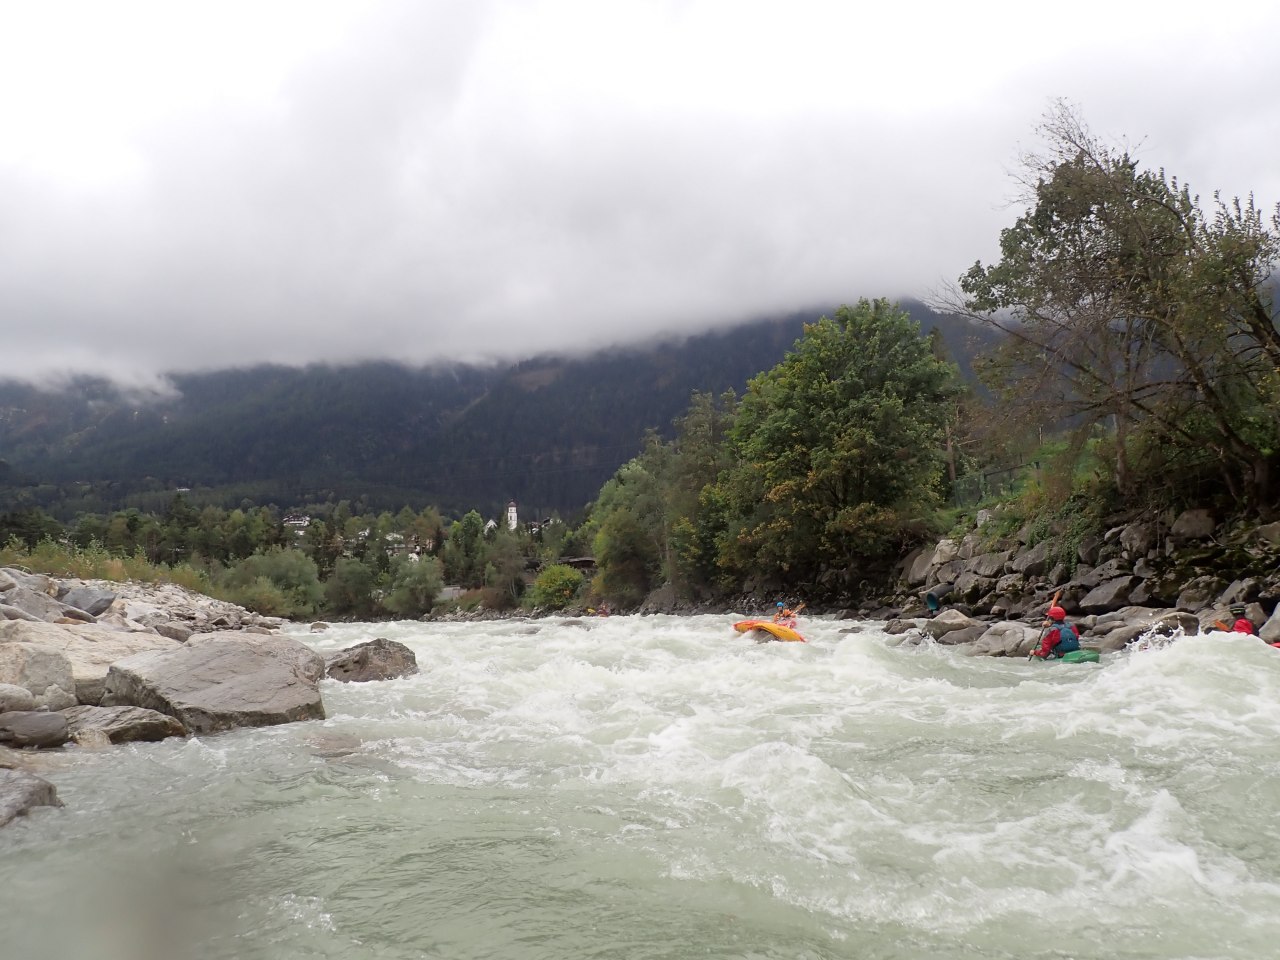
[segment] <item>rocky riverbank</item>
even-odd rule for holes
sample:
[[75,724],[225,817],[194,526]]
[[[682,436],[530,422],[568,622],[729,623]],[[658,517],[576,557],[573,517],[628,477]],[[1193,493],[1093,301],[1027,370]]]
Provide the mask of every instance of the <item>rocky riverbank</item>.
[[[1038,637],[1040,620],[1054,596],[1080,628],[1084,645],[1105,652],[1122,648],[1144,636],[1220,629],[1236,620],[1230,608],[1242,606],[1264,641],[1280,641],[1280,523],[1221,522],[1207,509],[1121,518],[1101,536],[1086,537],[1075,543],[1053,536],[1036,537],[1029,527],[1002,534],[999,511],[981,511],[975,527],[961,536],[945,538],[915,551],[903,561],[897,593],[871,614],[889,621],[888,631],[917,641],[927,636],[977,655],[1025,656]],[[941,610],[935,617],[928,608],[931,594]]]
[[93,749],[127,742],[211,734],[230,729],[324,718],[319,681],[326,676],[349,682],[403,676],[418,670],[411,650],[381,639],[345,650],[326,661],[310,647],[278,632],[284,622],[169,584],[115,583],[58,579],[21,570],[0,568],[0,826],[34,806],[59,804],[54,788],[34,771],[30,750]]

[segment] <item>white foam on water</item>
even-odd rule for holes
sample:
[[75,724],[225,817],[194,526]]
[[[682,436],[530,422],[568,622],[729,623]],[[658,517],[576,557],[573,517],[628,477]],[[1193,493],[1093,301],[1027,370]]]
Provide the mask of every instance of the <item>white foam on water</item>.
[[845,634],[846,622],[809,618],[801,625],[809,643],[757,643],[731,630],[732,617],[613,617],[605,619],[343,625],[301,638],[326,654],[378,635],[409,644],[421,664],[419,675],[383,683],[323,684],[328,720],[126,749],[72,760],[58,783],[69,809],[0,833],[15,850],[50,850],[45,872],[54,877],[83,848],[109,858],[120,835],[158,856],[186,844],[253,895],[239,957],[310,957],[322,934],[353,956],[602,956],[705,956],[725,928],[750,932],[749,944],[714,956],[817,956],[1265,957],[1280,934],[1280,826],[1280,653],[1249,638],[1214,633],[1080,665],[969,657],[943,645],[897,646],[873,625]]

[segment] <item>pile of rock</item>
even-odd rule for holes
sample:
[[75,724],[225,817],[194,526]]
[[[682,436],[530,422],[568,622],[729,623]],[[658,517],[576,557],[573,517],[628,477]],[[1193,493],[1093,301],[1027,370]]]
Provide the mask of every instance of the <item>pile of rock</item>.
[[[1114,651],[1147,632],[1180,629],[1185,635],[1235,620],[1228,608],[1242,604],[1265,640],[1280,640],[1280,525],[1219,524],[1209,510],[1187,510],[1175,516],[1139,516],[1071,546],[1065,557],[1062,542],[1046,539],[1033,543],[1027,528],[1005,536],[990,535],[994,513],[980,512],[977,527],[962,537],[945,539],[916,551],[905,559],[891,632],[906,634],[915,626],[940,642],[966,645],[969,653],[1000,655],[1025,655],[1038,634],[1039,620],[1054,595],[1080,627],[1087,646]],[[929,594],[945,609],[941,615],[926,620]]]
[[[327,669],[324,659],[305,644],[276,632],[282,622],[169,584],[117,584],[60,580],[6,567],[0,570],[0,826],[33,805],[58,803],[51,785],[23,769],[15,749],[97,746],[325,718],[319,684]],[[380,639],[333,656],[328,676],[345,680],[385,679],[418,671],[411,650]]]

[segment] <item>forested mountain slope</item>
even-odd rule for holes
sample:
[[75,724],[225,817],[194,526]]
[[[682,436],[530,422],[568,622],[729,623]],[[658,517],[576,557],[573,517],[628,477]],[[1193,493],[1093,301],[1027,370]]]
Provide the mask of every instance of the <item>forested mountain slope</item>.
[[[436,504],[449,513],[476,507],[491,514],[509,498],[520,501],[526,515],[575,510],[590,500],[618,466],[636,453],[646,428],[664,431],[687,406],[692,392],[741,391],[749,378],[779,362],[815,313],[748,324],[672,342],[578,358],[545,357],[502,368],[449,367],[417,370],[385,362],[345,366],[261,367],[172,376],[178,397],[144,404],[123,396],[106,382],[85,380],[56,395],[14,383],[0,384],[0,509],[37,504],[59,514],[163,504],[177,487],[191,488],[191,500],[232,505],[245,498],[286,508],[340,497],[360,502],[371,510]],[[965,368],[981,329],[909,304],[925,330],[938,325],[952,352]]]

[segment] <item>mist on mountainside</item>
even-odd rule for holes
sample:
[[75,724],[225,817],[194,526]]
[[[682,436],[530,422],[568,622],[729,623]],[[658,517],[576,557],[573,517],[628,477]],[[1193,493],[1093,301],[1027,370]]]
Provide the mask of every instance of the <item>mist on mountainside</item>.
[[[194,501],[230,506],[244,499],[286,507],[346,498],[373,510],[434,505],[454,514],[474,507],[491,513],[512,498],[534,514],[575,511],[590,501],[615,469],[637,452],[647,429],[669,434],[671,421],[685,411],[693,392],[741,391],[752,376],[777,364],[818,311],[582,358],[543,356],[505,367],[448,366],[416,369],[386,362],[298,367],[265,366],[167,377],[174,391],[140,395],[94,379],[76,379],[57,392],[0,381],[0,459],[7,463],[8,480],[0,475],[0,509],[37,505],[63,516],[135,506],[158,509],[180,488]],[[971,356],[990,334],[957,318],[937,314],[920,304],[904,304],[926,332],[936,326],[950,353],[968,376]]]

